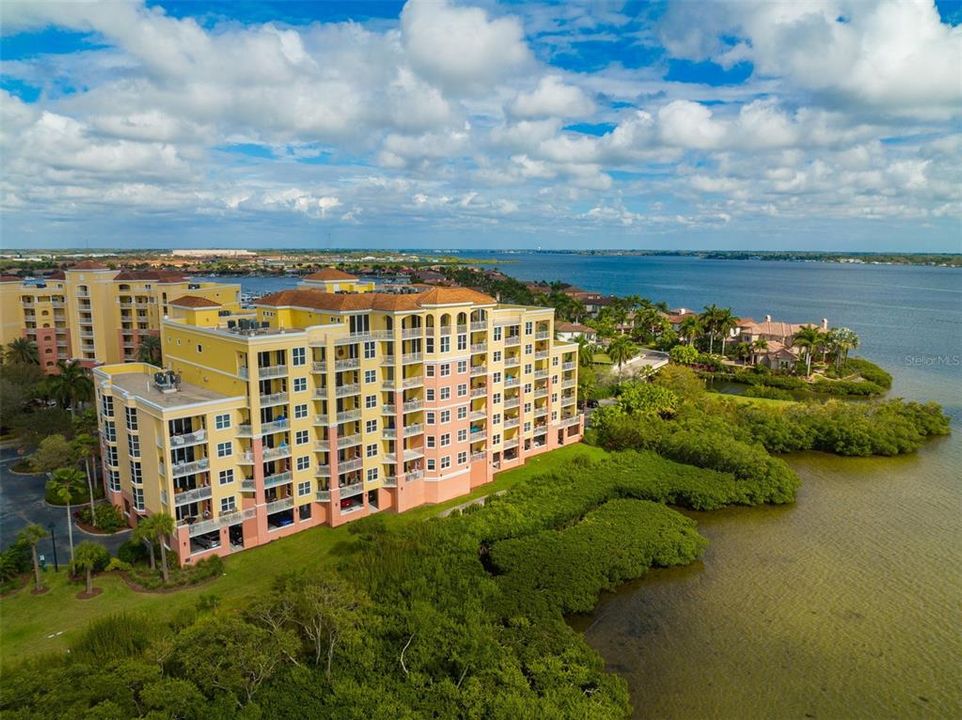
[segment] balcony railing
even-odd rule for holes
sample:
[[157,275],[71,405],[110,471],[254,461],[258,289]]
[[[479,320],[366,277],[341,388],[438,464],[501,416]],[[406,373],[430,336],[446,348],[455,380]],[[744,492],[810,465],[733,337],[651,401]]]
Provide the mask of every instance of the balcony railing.
[[402,408],[404,413],[414,412],[423,409],[423,401],[418,399],[404,402]]
[[413,470],[406,473],[406,480],[410,482],[413,481],[420,480],[424,476],[423,470]]
[[548,388],[536,388],[534,391],[534,398],[538,399],[546,397],[548,394]]
[[562,381],[561,386],[563,388],[570,388],[575,387],[577,383],[574,379],[570,379],[572,380],[566,380]]
[[292,450],[289,445],[282,445],[274,448],[266,447],[263,450],[263,461],[269,461],[289,457],[291,456]]
[[506,336],[504,342],[506,346],[520,345],[521,341],[520,335],[512,335],[510,336]]
[[471,377],[474,377],[484,375],[487,373],[487,369],[486,365],[473,365],[470,369],[470,373]]
[[342,385],[335,388],[335,397],[339,398],[360,394],[360,384],[352,384]]
[[411,364],[421,362],[423,361],[423,357],[422,353],[409,353],[402,355],[402,364]]
[[353,434],[337,438],[337,448],[344,448],[361,444],[362,439],[360,434]]
[[475,441],[486,438],[486,430],[481,429],[479,430],[472,430],[469,436],[471,441]]
[[[209,458],[203,458],[198,460],[189,462],[177,463],[171,466],[172,477],[176,477],[195,473],[205,471],[209,468]],[[164,463],[160,463],[161,472],[163,472]]]
[[536,351],[534,354],[535,359],[544,359],[549,357],[551,351],[543,350],[541,351]]
[[313,425],[328,425],[328,416],[323,414],[318,414],[314,416]]
[[287,430],[290,425],[289,420],[285,418],[286,419],[277,420],[261,424],[261,434],[269,434],[281,431]]
[[396,414],[397,406],[393,404],[384,404],[381,408],[382,414],[388,415],[392,415]]
[[418,422],[417,424],[407,425],[403,428],[403,437],[408,437],[420,434],[424,432],[424,426]]
[[505,376],[504,383],[504,387],[512,387],[520,385],[520,380],[516,377]]
[[183,447],[197,444],[205,442],[207,437],[205,428],[189,433],[174,435],[170,436],[170,442],[173,447]]
[[520,418],[505,418],[503,425],[505,429],[510,429],[519,426],[520,422]]
[[363,458],[354,458],[349,460],[338,461],[337,465],[339,474],[356,470],[361,468],[363,464]]
[[359,409],[347,410],[349,411],[338,412],[336,415],[336,419],[337,423],[348,422],[361,419],[362,411]]
[[482,387],[472,388],[470,395],[473,398],[479,397],[483,397],[487,395],[487,388],[483,385]]
[[487,410],[474,410],[469,415],[469,420],[481,420],[486,419],[487,415]]
[[327,368],[327,363],[323,361],[313,361],[312,364],[312,372],[319,373],[326,372]]
[[189,536],[194,537],[225,527],[256,517],[256,508],[250,508],[245,510],[232,512],[223,514],[216,518],[193,523],[189,525]]
[[487,348],[487,343],[475,343],[470,346],[471,353],[481,353],[486,352]]
[[519,446],[519,438],[514,438],[510,439],[505,439],[502,444],[503,449],[510,449]]
[[264,477],[264,488],[270,488],[289,483],[292,481],[292,475],[291,471],[283,471],[285,472],[278,473]]
[[544,379],[548,377],[551,371],[548,370],[535,370],[534,375],[535,379]]
[[355,496],[363,493],[364,489],[364,483],[356,483],[351,485],[339,486],[339,497],[342,499]]
[[316,493],[316,502],[330,502],[331,498],[331,494],[330,490],[318,490]]
[[336,360],[334,366],[337,371],[356,369],[360,368],[361,363],[360,358],[347,358]]
[[266,506],[266,512],[268,515],[279,512],[292,509],[294,506],[294,497],[289,497],[267,503]]
[[390,439],[392,440],[397,438],[396,428],[392,427],[385,427],[381,430],[383,439]]
[[382,487],[389,488],[397,488],[397,475],[389,475],[384,478],[382,482]]
[[421,386],[424,384],[424,379],[420,375],[415,377],[405,378],[402,383],[402,389],[408,389]]
[[562,364],[562,369],[566,371],[572,370],[576,369],[578,363],[574,362],[566,362]]
[[562,405],[569,405],[575,403],[577,398],[575,394],[568,395],[562,396]]
[[485,461],[486,457],[486,451],[481,451],[479,452],[475,452],[471,454],[471,462],[481,462]]
[[520,356],[516,355],[512,356],[506,356],[504,361],[506,367],[515,367],[520,365],[521,361]]
[[315,469],[315,478],[329,478],[331,475],[331,470],[330,465],[325,464],[323,465],[317,465]]
[[256,489],[256,483],[254,479],[244,478],[241,482],[241,492],[254,492]]
[[539,331],[535,333],[535,340],[545,340],[550,338],[550,332],[546,331]]
[[487,321],[475,321],[470,323],[470,327],[472,331],[483,331],[487,329]]
[[519,407],[520,403],[520,399],[516,397],[514,398],[508,398],[504,400],[503,407],[506,409],[510,409],[514,408]]
[[401,337],[406,339],[411,338],[418,338],[422,336],[422,327],[417,327],[415,328],[406,328],[402,329]]
[[288,393],[283,392],[281,393],[277,393],[259,396],[259,401],[261,406],[271,406],[288,403],[289,398]]
[[204,486],[199,488],[178,492],[175,489],[174,502],[175,506],[179,506],[195,502],[206,500],[212,498],[212,488],[209,486]]
[[557,423],[561,427],[566,427],[579,424],[581,420],[580,414],[565,418],[563,418]]
[[270,366],[263,366],[258,369],[258,376],[263,379],[270,378],[280,377],[288,374],[288,367],[285,365],[272,365]]

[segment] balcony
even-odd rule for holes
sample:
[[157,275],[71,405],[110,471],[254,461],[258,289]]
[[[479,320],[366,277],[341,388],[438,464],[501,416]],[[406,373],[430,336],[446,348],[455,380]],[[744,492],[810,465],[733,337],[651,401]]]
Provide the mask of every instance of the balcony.
[[294,506],[294,497],[288,497],[272,502],[266,503],[266,512],[268,515],[283,511],[292,509]]
[[275,487],[289,483],[292,481],[292,474],[290,470],[267,476],[264,477],[264,485],[265,489]]
[[339,398],[351,396],[360,394],[360,385],[356,383],[339,386],[335,388],[335,397]]
[[416,399],[403,402],[402,408],[404,413],[414,412],[423,409],[423,401]]
[[487,455],[485,451],[473,452],[470,457],[472,462],[482,462],[486,460],[486,455]]
[[314,416],[313,425],[328,425],[328,416],[323,414],[318,414]]
[[339,474],[359,469],[363,466],[363,458],[356,458],[340,461],[337,464]]
[[204,534],[256,517],[256,509],[251,508],[241,511],[236,511],[223,514],[216,518],[210,520],[206,520],[189,524],[189,536],[194,537]]
[[520,335],[513,335],[505,337],[504,342],[506,346],[511,346],[520,345],[521,341]]
[[416,435],[422,434],[424,431],[424,426],[419,423],[416,424],[408,425],[403,428],[403,437],[407,438]]
[[288,393],[283,392],[281,393],[277,393],[265,395],[261,395],[259,398],[259,402],[262,407],[274,406],[288,403],[289,399]]
[[476,343],[471,345],[470,349],[472,353],[482,353],[487,351],[487,343],[481,342],[483,343]]
[[312,364],[312,372],[319,373],[326,372],[327,368],[327,363],[323,361],[314,361]]
[[534,397],[537,399],[547,397],[548,393],[548,388],[536,388],[534,391]]
[[547,404],[542,406],[534,408],[533,415],[535,417],[542,417],[547,415],[548,411]]
[[550,351],[546,350],[542,350],[534,352],[534,356],[536,360],[545,359],[550,356]]
[[360,434],[353,434],[337,438],[337,447],[340,449],[361,444],[362,440]]
[[513,428],[518,427],[520,423],[520,419],[516,417],[512,418],[505,418],[503,425],[505,429],[509,429]]
[[[209,458],[202,458],[195,461],[178,463],[171,465],[172,478],[196,473],[206,471],[209,467]],[[163,474],[164,463],[159,464]]]
[[478,410],[472,411],[469,415],[469,420],[483,420],[487,418],[487,411],[482,409],[483,410]]
[[487,330],[487,321],[475,321],[470,323],[470,329],[473,331],[483,331]]
[[331,470],[330,465],[326,464],[321,465],[317,465],[315,469],[315,478],[327,478],[331,477]]
[[207,435],[205,429],[202,429],[189,433],[174,435],[170,436],[170,443],[172,447],[184,447],[198,444],[206,442]]
[[402,364],[411,364],[418,363],[423,361],[423,357],[422,353],[410,353],[402,355]]
[[506,367],[516,367],[520,365],[521,361],[520,356],[516,355],[506,356],[504,362]]
[[515,397],[513,398],[507,398],[504,400],[503,407],[506,409],[511,409],[519,407],[520,403],[520,398]]
[[470,394],[471,398],[484,397],[487,395],[487,386],[482,386],[480,387],[472,388]]
[[392,415],[396,414],[397,406],[393,404],[386,404],[381,406],[381,413],[385,415]]
[[574,394],[562,396],[561,403],[563,405],[570,405],[576,403],[576,395]]
[[575,387],[577,383],[574,379],[568,380],[562,380],[561,387],[565,389]]
[[392,427],[383,427],[381,433],[383,438],[386,439],[393,440],[397,438],[397,432],[396,428]]
[[348,422],[361,419],[362,411],[359,409],[347,410],[349,411],[338,412],[336,415],[336,419],[337,423]]
[[473,442],[484,439],[486,436],[486,429],[479,429],[477,430],[472,430],[469,435],[470,442]]
[[406,473],[406,481],[410,482],[422,479],[424,474],[422,470],[413,470]]
[[550,338],[550,332],[546,331],[539,331],[535,333],[535,340],[546,340]]
[[578,363],[574,362],[566,362],[562,364],[562,369],[566,371],[572,370],[576,369]]
[[402,329],[401,337],[405,339],[414,338],[420,338],[422,335],[422,327],[417,327],[415,328],[408,328]]
[[383,479],[382,483],[382,487],[387,488],[397,488],[397,475],[388,475]]
[[504,386],[507,388],[518,386],[521,383],[518,377],[505,376],[504,382]]
[[364,483],[356,483],[351,485],[339,486],[339,497],[342,499],[359,495],[364,492]]
[[408,389],[423,386],[425,380],[420,376],[415,377],[405,378],[402,383],[402,389]]
[[519,438],[516,437],[511,439],[504,439],[502,446],[505,450],[513,448],[518,447],[519,443]]
[[473,365],[470,369],[470,373],[471,377],[475,377],[484,375],[487,373],[487,369],[486,365]]
[[212,490],[210,486],[204,486],[199,488],[177,492],[175,489],[174,502],[175,506],[179,506],[191,503],[210,499],[212,496]]
[[254,479],[245,478],[241,482],[241,492],[254,492],[256,489],[256,483]]
[[563,418],[557,423],[561,428],[579,424],[581,420],[581,415],[575,415],[569,417]]
[[361,362],[360,358],[345,358],[341,359],[335,360],[334,367],[336,371],[342,371],[346,370],[359,369]]
[[289,419],[282,419],[261,424],[261,434],[269,434],[289,429]]
[[270,366],[263,366],[258,369],[258,376],[263,379],[280,377],[288,375],[288,367],[285,365],[272,365]]
[[550,375],[550,371],[546,369],[541,370],[537,370],[533,373],[536,380],[545,379]]
[[466,324],[460,324],[456,326],[456,330],[458,334],[463,334],[467,332],[468,330],[468,325]]
[[330,490],[318,490],[316,493],[316,501],[321,503],[330,502],[331,498],[331,494]]
[[278,447],[265,447],[263,450],[263,461],[270,461],[290,457],[292,452],[290,445],[283,445]]

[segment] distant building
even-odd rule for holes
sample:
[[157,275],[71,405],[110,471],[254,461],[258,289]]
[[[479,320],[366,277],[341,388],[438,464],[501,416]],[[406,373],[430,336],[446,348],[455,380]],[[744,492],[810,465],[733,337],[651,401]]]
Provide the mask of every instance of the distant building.
[[176,250],[172,250],[171,254],[176,257],[200,258],[211,257],[217,257],[234,258],[239,257],[243,258],[256,256],[257,253],[249,250],[235,249],[180,249]]
[[582,337],[592,343],[596,342],[597,338],[597,333],[593,328],[579,323],[561,322],[556,322],[555,327],[556,336],[561,340],[576,342]]

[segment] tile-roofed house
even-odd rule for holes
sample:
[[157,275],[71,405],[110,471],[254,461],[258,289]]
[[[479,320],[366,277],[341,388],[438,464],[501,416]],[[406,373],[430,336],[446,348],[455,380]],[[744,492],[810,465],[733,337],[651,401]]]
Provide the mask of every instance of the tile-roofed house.
[[109,270],[108,266],[93,260],[84,260],[68,268],[69,271],[102,270]]
[[[766,315],[765,320],[758,323],[750,318],[742,318],[738,320],[738,324],[731,334],[737,341],[751,343],[759,339],[763,339],[769,342],[777,341],[786,347],[792,346],[794,335],[804,327],[819,327],[813,323],[791,323],[773,320],[771,315]],[[822,319],[821,330],[828,330],[828,319]]]
[[355,276],[332,267],[327,267],[305,276],[305,280],[325,282],[338,281],[355,281],[359,279]]
[[221,307],[221,303],[207,298],[191,295],[186,295],[171,301],[169,304],[181,307],[196,308],[200,308]]
[[567,341],[576,341],[580,338],[583,337],[592,342],[596,340],[597,336],[597,332],[591,327],[578,323],[574,323],[561,321],[555,323],[555,331],[558,338]]

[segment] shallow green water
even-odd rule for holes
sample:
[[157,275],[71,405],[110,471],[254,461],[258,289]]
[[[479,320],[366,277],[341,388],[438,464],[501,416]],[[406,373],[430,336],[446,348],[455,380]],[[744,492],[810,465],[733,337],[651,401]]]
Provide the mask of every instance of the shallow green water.
[[636,718],[962,718],[960,603],[962,595],[959,470],[962,466],[962,444],[957,437],[934,443],[915,456],[895,459],[846,459],[814,454],[789,458],[805,483],[794,506],[733,509],[714,513],[691,513],[711,543],[702,561],[686,568],[659,570],[603,599],[593,617],[577,621],[590,643],[629,681]]

